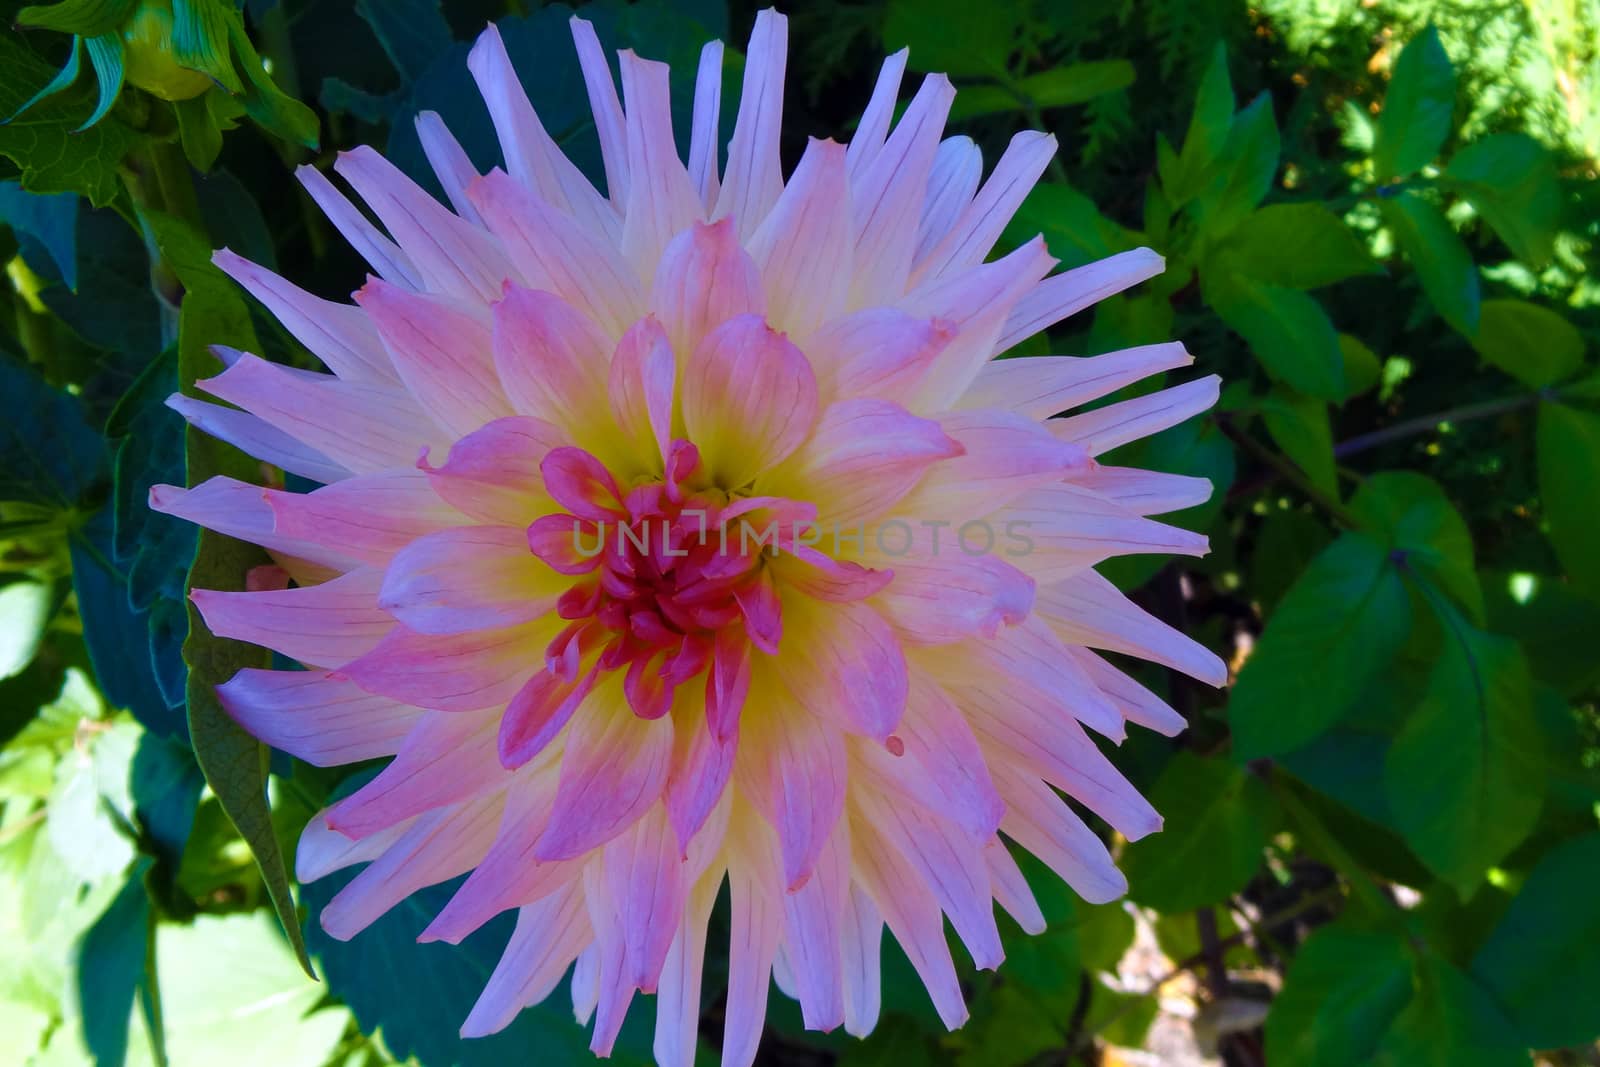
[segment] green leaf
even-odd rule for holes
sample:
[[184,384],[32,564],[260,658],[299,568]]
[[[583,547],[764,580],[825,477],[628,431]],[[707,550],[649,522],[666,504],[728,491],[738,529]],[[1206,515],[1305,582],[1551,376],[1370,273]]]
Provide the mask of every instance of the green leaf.
[[1550,540],[1560,561],[1575,585],[1593,598],[1600,599],[1600,510],[1595,507],[1594,490],[1600,483],[1600,415],[1573,406],[1551,402],[1540,404],[1536,432],[1539,488]]
[[1534,721],[1528,667],[1516,642],[1479,631],[1447,608],[1443,650],[1421,704],[1413,712],[1390,750],[1385,767],[1385,787],[1393,819],[1418,857],[1468,899],[1487,871],[1528,835],[1538,817],[1544,794],[1539,729]]
[[1328,285],[1356,275],[1382,272],[1368,254],[1362,242],[1341,220],[1320,203],[1272,204],[1251,214],[1234,230],[1220,250],[1226,257],[1228,266],[1236,273],[1260,282],[1297,289],[1308,289]]
[[51,585],[41,582],[23,580],[0,586],[0,679],[9,679],[22,672],[32,661],[38,650],[48,624],[58,605],[56,595]]
[[1270,376],[1300,392],[1330,402],[1345,398],[1344,359],[1334,327],[1320,304],[1303,292],[1242,277],[1202,275],[1204,297],[1226,324],[1243,337]]
[[1264,91],[1234,117],[1219,158],[1220,168],[1194,202],[1193,208],[1196,221],[1206,238],[1217,239],[1228,233],[1256,208],[1271,187],[1278,165],[1281,145],[1270,93]]
[[1514,638],[1522,645],[1535,678],[1557,688],[1564,696],[1575,697],[1600,681],[1600,659],[1593,655],[1593,635],[1600,632],[1600,604],[1580,594],[1566,582],[1542,577],[1529,582],[1530,588],[1517,587],[1532,576],[1520,576],[1520,581],[1503,572],[1483,576],[1489,628]]
[[72,193],[36,195],[25,190],[16,182],[0,182],[0,224],[8,225],[15,233],[24,234],[38,241],[46,250],[68,288],[76,289],[78,284],[77,231],[79,197]]
[[1594,872],[1600,869],[1600,833],[1591,833],[1560,843],[1539,860],[1501,920],[1472,962],[1471,973],[1490,993],[1514,1024],[1524,1045],[1542,1049],[1586,1045],[1600,1035],[1600,1017],[1593,1008],[1600,1000],[1600,955],[1593,950],[1600,937],[1600,894],[1594,893]]
[[1131,899],[1166,913],[1186,911],[1221,902],[1244,885],[1260,865],[1267,838],[1269,799],[1262,782],[1246,771],[1221,760],[1206,760],[1185,751],[1173,757],[1154,785],[1149,800],[1165,816],[1165,833],[1136,841],[1124,850],[1120,863],[1129,881]]
[[1183,206],[1204,187],[1214,165],[1222,154],[1232,120],[1235,100],[1229,74],[1226,47],[1219,41],[1199,85],[1195,104],[1180,153],[1163,173],[1162,181],[1166,194],[1175,208]]
[[1260,409],[1268,432],[1290,460],[1304,472],[1315,486],[1336,498],[1339,494],[1327,404],[1323,401],[1275,386],[1271,393],[1261,401]]
[[1470,342],[1484,360],[1529,386],[1537,388],[1553,384],[1573,374],[1582,365],[1584,346],[1582,335],[1565,317],[1551,310],[1522,300],[1508,298],[1482,301],[1478,329]]
[[245,111],[258,125],[277,136],[313,149],[319,145],[319,123],[315,113],[304,104],[284,94],[271,79],[244,29],[242,18],[237,11],[229,10],[227,14],[229,38],[248,86],[241,95]]
[[1436,955],[1428,952],[1417,961],[1414,973],[1415,990],[1409,1003],[1395,1019],[1372,1061],[1378,1067],[1511,1067],[1529,1064],[1530,1057],[1507,1020],[1482,986]]
[[1004,72],[1022,22],[1023,6],[1015,0],[1001,0],[993,4],[976,5],[959,0],[890,0],[884,13],[883,41],[888,51],[909,47],[909,64],[914,70],[943,72],[955,76],[993,75]]
[[1265,1026],[1267,1062],[1309,1067],[1342,1067],[1369,1062],[1389,1027],[1411,996],[1411,970],[1400,939],[1388,933],[1362,930],[1336,923],[1318,930],[1301,946],[1287,972],[1282,989],[1273,1002]]
[[1388,552],[1376,541],[1362,533],[1347,533],[1317,556],[1276,608],[1234,687],[1229,707],[1236,759],[1247,760],[1294,750],[1340,720],[1366,684],[1393,656],[1410,631],[1410,600]]
[[1133,248],[1141,243],[1137,235],[1102,215],[1091,199],[1071,187],[1057,183],[1043,182],[1032,189],[1007,228],[1006,237],[1009,242],[1019,245],[1037,235],[1042,235],[1051,254],[1061,260],[1064,268],[1068,269]]
[[230,49],[229,32],[230,7],[219,0],[172,0],[172,54],[178,65],[205,74],[228,92],[235,94],[243,92],[244,87],[235,69]]
[[1135,81],[1135,68],[1126,59],[1075,63],[1053,68],[1027,76],[1013,86],[982,85],[961,89],[950,110],[949,121],[953,122],[989,114],[1023,110],[1025,101],[1041,109],[1065,107],[1084,103],[1099,96],[1126,88]]
[[1445,183],[1465,196],[1516,256],[1530,266],[1539,267],[1550,261],[1560,223],[1561,197],[1555,160],[1551,152],[1524,133],[1496,133],[1467,146],[1454,156],[1444,170]]
[[181,143],[187,160],[197,171],[206,172],[213,166],[222,148],[222,133],[212,112],[208,93],[173,103],[178,120]]
[[1351,500],[1351,510],[1364,520],[1366,531],[1380,538],[1390,551],[1404,553],[1406,566],[1439,586],[1479,624],[1483,619],[1483,599],[1475,568],[1473,543],[1466,523],[1438,484],[1425,476],[1411,471],[1388,471],[1370,476]]
[[439,0],[356,0],[356,12],[372,29],[384,51],[403,80],[408,82],[420,76],[440,54],[448,50],[453,41],[450,29],[441,12]]
[[123,85],[124,69],[124,45],[121,37],[115,33],[85,39],[85,48],[96,76],[99,95],[96,108],[87,120],[74,132],[80,133],[101,121],[114,105]]
[[1441,211],[1429,201],[1408,190],[1380,201],[1380,209],[1399,246],[1416,271],[1424,291],[1444,319],[1458,331],[1470,337],[1476,332],[1480,311],[1480,289],[1477,269],[1466,247]]
[[129,1051],[130,1015],[138,997],[147,1023],[157,1015],[155,992],[147,984],[146,959],[152,928],[151,904],[142,879],[151,865],[149,860],[141,860],[102,916],[84,934],[75,961],[76,990],[82,1018],[83,1036],[94,1063],[108,1067],[121,1067]]
[[8,416],[0,422],[0,501],[20,501],[61,509],[79,506],[103,478],[106,465],[105,445],[97,433],[86,424],[80,399],[48,385],[32,368],[0,355],[0,395],[7,399]]
[[1434,160],[1450,131],[1455,92],[1455,73],[1432,25],[1407,44],[1396,62],[1379,119],[1372,164],[1380,180],[1407,176]]
[[[210,787],[254,855],[278,916],[308,974],[311,966],[300,933],[285,860],[273,829],[267,803],[268,751],[224,712],[214,689],[244,667],[267,667],[271,658],[265,650],[215,637],[189,602],[189,630],[182,655],[189,668],[187,688],[188,726],[196,757]],[[208,346],[219,343],[251,351],[256,345],[247,305],[229,280],[211,264],[208,244],[181,221],[149,211],[143,217],[167,262],[172,266],[184,288],[179,325],[179,377],[184,392],[194,394],[196,380],[215,373],[219,365]],[[189,575],[189,588],[243,591],[248,570],[267,558],[259,548],[204,530]],[[249,480],[257,470],[253,459],[191,427],[187,431],[187,484],[192,486],[220,473]]]
[[[0,34],[0,69],[7,73],[0,81],[0,115],[14,116],[0,127],[0,152],[20,168],[22,185],[32,193],[77,192],[87,196],[96,207],[109,204],[123,188],[116,168],[139,136],[113,116],[80,133],[76,131],[90,110],[82,90],[64,91],[30,101],[37,86],[54,87],[50,70],[13,34]],[[77,70],[75,62],[70,64],[73,76]]]
[[109,33],[118,29],[129,19],[140,0],[63,0],[57,4],[25,6],[17,13],[16,23],[20,26],[52,30],[88,37]]
[[1350,334],[1340,333],[1338,337],[1339,346],[1344,359],[1347,400],[1363,394],[1378,384],[1382,374],[1382,367],[1375,353],[1364,342]]
[[[457,1033],[497,962],[514,923],[512,913],[501,914],[457,945],[417,942],[417,936],[460,884],[460,879],[414,893],[349,941],[335,941],[312,919],[306,933],[326,976],[329,990],[344,998],[364,1032],[381,1029],[387,1049],[399,1060],[414,1056],[424,1066],[492,1067],[522,1061],[536,1048],[540,1065],[592,1064],[585,1030],[574,1022],[566,980],[544,1001],[524,1009],[506,1029],[486,1038],[461,1040]],[[612,1057],[614,1062],[636,1065],[650,1060],[653,998],[635,998]],[[303,889],[309,914],[318,914],[355,873],[347,871],[331,875]]]

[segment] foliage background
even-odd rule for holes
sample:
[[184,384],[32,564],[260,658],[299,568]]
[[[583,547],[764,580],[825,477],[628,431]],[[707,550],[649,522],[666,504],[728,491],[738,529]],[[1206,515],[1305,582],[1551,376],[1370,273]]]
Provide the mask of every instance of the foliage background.
[[[794,1006],[775,997],[763,1054],[771,1063],[1137,1063],[1161,1004],[1177,1005],[1199,1047],[1230,1064],[1487,1064],[1596,1062],[1600,1022],[1600,716],[1600,389],[1595,241],[1600,238],[1600,5],[1594,1],[1086,0],[1082,2],[824,1],[792,6],[787,160],[813,135],[847,136],[885,49],[910,44],[913,69],[949,71],[962,87],[955,124],[994,157],[1018,128],[1051,129],[1062,150],[1009,236],[1042,232],[1067,267],[1145,243],[1168,256],[1168,273],[1027,345],[1027,353],[1086,353],[1177,337],[1228,384],[1217,411],[1135,446],[1127,462],[1213,478],[1217,496],[1178,519],[1213,538],[1207,560],[1107,568],[1143,604],[1230,658],[1236,681],[1218,694],[1157,668],[1140,675],[1190,720],[1179,740],[1134,736],[1115,757],[1167,814],[1167,832],[1121,850],[1132,903],[1090,908],[1030,867],[1052,927],[1036,939],[1011,928],[1000,974],[965,972],[973,1021],[945,1035],[903,960],[890,950],[883,1024],[869,1042],[802,1032]],[[260,748],[228,726],[208,688],[258,654],[190,630],[184,585],[240,581],[243,549],[144,510],[148,486],[237,468],[240,459],[186,431],[161,400],[214,370],[204,345],[223,341],[302,365],[308,356],[208,264],[209,249],[226,244],[333,298],[360,284],[359,265],[286,175],[356,143],[378,143],[414,175],[423,168],[410,117],[440,110],[481,165],[492,161],[492,134],[464,68],[465,41],[496,19],[542,116],[590,173],[599,165],[565,25],[568,8],[475,0],[250,0],[226,63],[244,76],[179,104],[89,75],[0,128],[0,255],[10,277],[0,350],[0,1062],[23,1064],[583,1063],[585,1039],[558,994],[494,1039],[463,1043],[453,1036],[508,930],[496,923],[457,950],[411,940],[448,886],[425,891],[347,944],[305,922],[342,879],[302,887],[297,914],[283,860],[307,817],[348,782]],[[582,7],[608,44],[670,61],[681,83],[704,39],[744,40],[755,11],[745,0],[605,0]],[[76,49],[65,34],[37,29],[0,35],[0,115],[14,113]],[[706,985],[704,1062],[715,1063],[721,995],[716,931]],[[649,1058],[648,997],[618,1043],[623,1062]]]

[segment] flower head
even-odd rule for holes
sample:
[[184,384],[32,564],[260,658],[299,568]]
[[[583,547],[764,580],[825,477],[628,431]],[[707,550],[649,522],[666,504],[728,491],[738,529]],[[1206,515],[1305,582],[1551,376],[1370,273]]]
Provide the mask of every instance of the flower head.
[[992,358],[1054,322],[1160,271],[1160,258],[1143,249],[1060,274],[1038,239],[992,262],[984,259],[1054,150],[1051,137],[1019,134],[980,187],[980,152],[966,137],[940,138],[954,90],[934,74],[891,124],[906,55],[890,57],[850,145],[813,140],[786,182],[778,158],[786,23],[772,11],[757,19],[726,167],[717,165],[721,44],[703,51],[686,165],[674,143],[665,66],[621,53],[621,99],[590,25],[572,23],[603,152],[607,194],[598,193],[542,128],[492,27],[469,57],[505,150],[506,168],[480,176],[434,114],[417,125],[452,211],[366,148],[343,154],[336,167],[381,222],[381,230],[313,168],[301,180],[376,272],[350,306],[321,300],[228,251],[216,260],[326,363],[330,373],[305,373],[236,352],[203,388],[235,408],[172,398],[194,424],[322,487],[303,494],[214,479],[188,491],[158,486],[153,506],[266,547],[281,565],[279,587],[193,594],[211,629],[302,661],[307,671],[244,670],[219,690],[228,711],[257,737],[318,765],[394,756],[377,778],[316,816],[299,846],[301,879],[371,861],[320,916],[332,935],[349,938],[415,889],[471,872],[421,937],[456,942],[502,911],[517,909],[517,930],[462,1032],[489,1034],[550,993],[574,961],[573,1001],[606,1053],[636,990],[658,995],[656,1054],[664,1064],[693,1062],[708,914],[725,879],[732,904],[725,1062],[749,1064],[762,1026],[769,975],[800,1002],[807,1026],[866,1034],[879,1014],[879,941],[887,925],[952,1027],[966,1016],[942,924],[947,916],[980,968],[1001,962],[995,901],[1031,931],[1044,923],[1004,839],[1033,852],[1089,901],[1110,901],[1125,888],[1106,848],[1062,794],[1132,839],[1157,829],[1160,818],[1108,762],[1088,732],[1119,740],[1127,720],[1171,734],[1182,720],[1090,649],[1133,653],[1218,683],[1217,659],[1137,608],[1092,568],[1114,554],[1204,552],[1204,538],[1148,518],[1205,500],[1208,482],[1099,464],[1096,455],[1189,417],[1214,402],[1215,379],[1198,380],[1060,419],[1052,416],[1191,359],[1176,343],[1092,357]]

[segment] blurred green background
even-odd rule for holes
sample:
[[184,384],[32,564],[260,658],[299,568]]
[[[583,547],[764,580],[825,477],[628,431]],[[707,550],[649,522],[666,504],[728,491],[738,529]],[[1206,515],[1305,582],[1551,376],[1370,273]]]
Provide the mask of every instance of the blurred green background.
[[[1200,562],[1120,561],[1105,571],[1145,606],[1229,658],[1236,681],[1217,693],[1155,668],[1137,674],[1190,720],[1182,738],[1132,737],[1114,757],[1167,815],[1166,833],[1120,849],[1130,900],[1091,908],[1030,864],[1051,929],[1034,939],[1009,926],[1000,973],[963,972],[973,1020],[946,1035],[897,949],[887,955],[884,1021],[869,1042],[803,1032],[794,1005],[774,997],[762,1062],[789,1064],[1449,1064],[1600,1064],[1600,716],[1600,463],[1599,282],[1600,0],[1084,0],[1076,3],[892,0],[792,4],[785,156],[791,166],[808,135],[848,137],[885,52],[909,44],[913,70],[947,70],[961,87],[953,119],[992,159],[1019,128],[1053,131],[1061,152],[1006,239],[1041,233],[1066,267],[1145,244],[1167,256],[1168,272],[1027,344],[1023,354],[1087,354],[1178,337],[1226,386],[1216,411],[1129,448],[1115,461],[1212,478],[1216,496],[1176,520],[1211,537],[1214,553]],[[183,594],[191,575],[238,573],[242,549],[144,509],[148,486],[237,468],[238,458],[186,431],[162,398],[214,370],[204,345],[226,342],[304,366],[310,357],[207,262],[225,244],[330,298],[353,290],[363,271],[289,177],[289,168],[368,142],[422,176],[412,116],[437,109],[482,166],[494,161],[491,130],[463,64],[468,41],[494,19],[546,124],[592,176],[600,163],[561,6],[468,0],[69,0],[42,13],[0,0],[0,21],[35,27],[0,33],[0,118],[57,85],[0,131],[0,256],[9,276],[0,347],[0,1064],[581,1064],[586,1043],[560,992],[493,1039],[463,1043],[454,1035],[508,931],[498,922],[456,949],[412,940],[449,887],[426,891],[344,945],[307,922],[344,876],[290,892],[286,863],[300,826],[345,783],[231,731],[208,689],[261,654],[191,631]],[[606,43],[672,62],[682,122],[700,43],[745,40],[756,7],[718,0],[607,1],[580,7]],[[726,926],[719,909],[706,982],[704,1063],[716,1063]],[[649,998],[641,998],[616,1059],[649,1060]],[[209,33],[162,42],[163,20],[201,15]]]

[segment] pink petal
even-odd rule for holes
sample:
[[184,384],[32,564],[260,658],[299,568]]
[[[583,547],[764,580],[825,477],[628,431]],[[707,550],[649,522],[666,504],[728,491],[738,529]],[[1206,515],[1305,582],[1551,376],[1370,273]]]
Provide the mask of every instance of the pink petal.
[[332,483],[351,476],[349,470],[254,415],[229,407],[207,403],[174,392],[165,402],[168,407],[178,412],[192,425],[211,436],[231,444],[254,457],[286,471],[320,483]]
[[895,579],[875,603],[905,643],[936,645],[997,636],[1003,626],[1015,625],[1027,617],[1034,603],[1035,582],[1023,572],[995,555],[970,555],[947,542],[942,553],[919,558],[908,557],[893,560]]
[[983,848],[984,859],[990,875],[991,887],[994,898],[1027,934],[1038,935],[1046,930],[1046,921],[1029,885],[1004,841],[997,837],[990,840]]
[[651,293],[651,307],[665,328],[680,364],[685,363],[711,331],[738,316],[765,312],[765,296],[758,267],[739,243],[732,219],[725,219],[709,224],[696,223],[673,239],[664,251],[654,277]]
[[704,45],[700,54],[695,84],[688,168],[689,175],[703,209],[709,215],[715,205],[720,189],[718,167],[720,102],[724,45],[721,41],[711,40]]
[[626,122],[629,180],[621,247],[626,258],[646,270],[654,266],[670,240],[704,213],[674,143],[668,70],[665,64],[644,60],[625,49],[620,55],[622,82],[627,105]]
[[958,218],[972,201],[982,176],[982,153],[968,136],[953,136],[942,141],[936,154],[930,175],[928,194],[923,206],[916,249],[913,257],[914,271],[920,270],[928,255],[947,235]]
[[414,123],[423,152],[453,208],[460,217],[475,225],[481,225],[481,219],[466,193],[467,189],[480,175],[463,148],[450,132],[442,118],[434,111],[422,111],[417,114]]
[[518,910],[517,924],[494,970],[461,1029],[462,1038],[483,1037],[508,1027],[522,1009],[543,1001],[556,989],[573,960],[593,936],[580,887],[575,883]]
[[769,320],[777,327],[803,339],[843,311],[849,288],[854,239],[844,146],[833,141],[812,139],[779,199],[749,242],[750,255],[760,270],[766,290]]
[[658,806],[624,833],[607,843],[602,852],[604,876],[622,933],[624,977],[631,984],[647,993],[654,993],[678,926],[677,919],[687,902],[690,874],[668,827],[665,810]]
[[803,1023],[807,1029],[828,1032],[844,1023],[845,1014],[841,948],[846,904],[850,888],[851,855],[847,820],[840,820],[832,830],[809,880],[799,890],[784,895],[784,926],[786,954],[792,971],[795,996],[801,1005]]
[[1096,464],[1090,469],[1073,473],[1068,479],[1074,484],[1091,491],[1136,514],[1144,516],[1166,514],[1196,506],[1209,500],[1214,489],[1210,479]]
[[611,242],[559,211],[515,179],[496,169],[468,187],[468,196],[481,213],[486,227],[500,242],[525,281],[532,287],[546,289],[564,299],[614,339],[643,312],[644,296],[638,274]]
[[581,442],[614,436],[610,431],[607,366],[612,345],[589,320],[553,294],[508,285],[504,299],[494,306],[493,358],[508,397],[519,414],[533,416],[565,430],[570,440]]
[[528,622],[551,611],[570,582],[552,572],[529,553],[525,530],[505,526],[472,526],[440,531],[411,542],[394,557],[385,573],[377,602],[385,610],[412,629],[423,633],[450,634]]
[[673,745],[672,719],[644,720],[632,715],[615,675],[592,692],[572,722],[561,767],[560,783],[549,821],[534,851],[539,860],[564,859],[582,855],[626,830],[653,805],[661,795],[669,769]]
[[393,626],[395,620],[377,606],[377,591],[383,575],[379,570],[364,567],[319,585],[253,592],[227,592],[194,588],[190,595],[213,634],[270,648],[294,659],[314,666],[337,667],[371,650]]
[[557,504],[579,518],[595,521],[622,520],[626,515],[619,487],[609,471],[591,454],[575,447],[559,447],[548,452],[540,465],[546,491]]
[[691,841],[702,828],[722,797],[732,771],[737,745],[735,740],[718,740],[706,725],[692,719],[675,724],[674,753],[664,796],[667,813],[681,853],[687,856]]
[[1105,696],[1126,720],[1168,736],[1176,736],[1188,725],[1182,716],[1144,687],[1088,649],[1068,649],[1073,658],[1085,671]]
[[[984,517],[1028,490],[1049,485],[1089,467],[1089,458],[1082,448],[1055,438],[1038,422],[1012,412],[993,410],[948,413],[938,418],[944,433],[961,447],[962,453],[930,469],[902,510],[908,513],[965,522]],[[995,531],[973,531],[972,544],[982,545],[996,540]]]
[[797,602],[790,604],[790,638],[775,663],[795,697],[811,714],[851,731],[881,742],[897,727],[905,708],[908,688],[906,660],[898,638],[880,613],[865,603],[817,603]]
[[779,902],[782,892],[771,831],[751,814],[737,812],[729,827],[730,862],[728,876],[730,891],[728,989],[726,998],[722,1062],[730,1067],[748,1067],[754,1059],[764,1024],[770,974],[781,936],[782,918]]
[[221,374],[197,383],[202,389],[259,417],[265,422],[355,473],[369,473],[410,466],[420,448],[437,441],[441,433],[405,391],[396,387],[363,382],[343,381],[333,376],[298,372],[246,354]]
[[1054,136],[1034,131],[1023,131],[1013,137],[988,180],[950,228],[949,232],[918,265],[913,278],[913,285],[925,278],[936,278],[982,262],[1042,174],[1057,149]]
[[309,164],[296,167],[296,176],[326,216],[375,272],[391,282],[417,288],[422,286],[421,275],[405,253],[370,221],[365,214],[345,197],[324,174]]
[[660,1067],[694,1067],[701,1010],[700,994],[707,925],[722,879],[722,871],[699,878],[691,890],[688,903],[678,917],[677,929],[663,967],[658,985],[653,1053]]
[[387,564],[393,555],[416,538],[461,524],[465,518],[436,495],[427,478],[412,470],[393,473],[355,477],[305,493],[262,490],[278,533],[286,537],[319,543],[370,564]]
[[418,462],[438,496],[474,519],[489,523],[522,526],[554,508],[545,493],[540,465],[549,451],[566,443],[564,435],[548,422],[527,416],[515,416],[495,421],[453,443],[444,464],[436,468],[428,465],[426,453]]
[[846,1032],[856,1037],[866,1037],[875,1027],[880,1013],[882,992],[880,943],[884,924],[876,906],[859,884],[852,884],[845,903],[841,927],[841,955],[844,998],[844,1025]]
[[335,165],[405,251],[427,289],[463,300],[494,300],[510,268],[500,248],[481,230],[455,215],[404,175],[400,170],[367,145],[341,153]]
[[576,679],[564,679],[546,670],[538,671],[510,701],[501,720],[498,741],[500,763],[508,769],[516,769],[537,757],[565,726],[578,706],[585,700],[595,684],[598,673],[597,666]]
[[301,559],[342,572],[356,566],[358,561],[343,552],[315,543],[276,533],[273,514],[261,487],[223,476],[216,476],[191,489],[167,485],[154,485],[149,492],[149,506],[160,513],[173,515],[222,534],[262,546],[272,552]]
[[1192,364],[1193,358],[1180,342],[1173,342],[1125,349],[1091,357],[1054,356],[996,359],[984,364],[968,390],[956,401],[960,409],[998,408],[1014,411],[1034,420],[1044,419],[1105,396],[1153,374]]
[[591,22],[574,15],[569,22],[599,140],[609,199],[615,207],[625,204],[629,186],[629,164],[625,120],[609,64]]
[[726,742],[735,735],[751,683],[751,646],[748,640],[734,628],[729,627],[718,631],[715,638],[711,667],[708,673],[705,698],[707,722],[711,735],[719,742]]
[[1167,666],[1215,687],[1226,685],[1228,674],[1226,663],[1203,646],[1140,608],[1106,579],[1090,570],[1039,591],[1037,614],[1049,621],[1056,633],[1066,642],[1127,654]]
[[901,82],[910,50],[903,48],[884,59],[874,88],[847,149],[847,164],[852,185],[860,183],[868,167],[882,150],[894,115]]
[[439,297],[416,294],[373,278],[355,296],[376,327],[396,369],[412,396],[451,437],[463,436],[496,419],[513,413],[494,371],[489,328],[478,316],[466,313],[460,306]]
[[842,735],[831,725],[790,702],[762,708],[766,715],[749,721],[741,732],[739,757],[734,768],[741,791],[776,830],[780,849],[784,887],[793,892],[808,880],[832,830],[844,808],[846,792],[846,758]]
[[492,796],[502,779],[494,755],[494,715],[424,714],[404,740],[396,756],[373,780],[329,808],[325,817],[329,827],[352,838],[364,837],[426,812],[486,793]]
[[727,161],[714,218],[732,217],[742,239],[753,234],[781,195],[783,184],[779,147],[787,48],[787,19],[770,7],[758,13],[747,48],[740,101],[734,132],[727,149]]
[[937,320],[919,319],[889,307],[873,307],[839,318],[823,327],[807,341],[806,352],[817,373],[820,391],[827,397],[875,397],[891,400],[904,397],[956,333],[954,326]]
[[611,359],[609,375],[609,394],[613,416],[639,452],[648,455],[652,448],[665,460],[670,444],[676,373],[676,361],[664,328],[653,314],[641,319],[624,334]]
[[213,255],[213,263],[253,295],[294,337],[342,379],[394,383],[395,372],[376,332],[358,307],[326,301],[301,289],[274,273],[224,248]]
[[431,709],[456,712],[496,707],[508,701],[529,677],[539,660],[549,626],[526,623],[501,628],[454,635],[423,634],[399,624],[370,652],[339,672],[367,691]]
[[1007,319],[994,348],[995,353],[1003,352],[1074,314],[1162,272],[1165,266],[1164,258],[1149,249],[1141,248],[1117,254],[1045,279],[1018,301]]
[[333,872],[376,859],[407,832],[416,820],[407,820],[356,841],[332,829],[326,822],[327,808],[313,816],[304,828],[298,841],[295,860],[295,880],[305,883],[318,880]]
[[781,334],[771,329],[756,315],[742,315],[713,330],[697,348],[684,373],[682,397],[683,418],[690,439],[697,445],[709,476],[726,490],[741,487],[794,452],[808,436],[817,412],[816,382],[806,357]]
[[1115,866],[1104,844],[1051,788],[1034,775],[999,765],[995,766],[996,779],[1007,806],[1002,828],[1007,835],[1042,861],[1090,904],[1108,903],[1126,893],[1127,881]]
[[1220,377],[1211,375],[1203,378],[1132,399],[1104,406],[1082,414],[1050,421],[1047,425],[1059,438],[1081,445],[1094,457],[1118,446],[1159,432],[1184,421],[1214,406],[1219,396]]
[[259,740],[316,766],[335,766],[395,754],[409,731],[425,713],[420,709],[366,693],[347,681],[335,680],[328,671],[280,671],[249,668],[237,672],[229,681],[217,687],[217,695],[223,707],[233,719]]
[[987,521],[1003,534],[1000,555],[1041,582],[1060,580],[1116,555],[1154,553],[1199,556],[1208,552],[1208,540],[1205,536],[1140,517],[1088,491],[1063,483],[1030,490],[989,516]]

